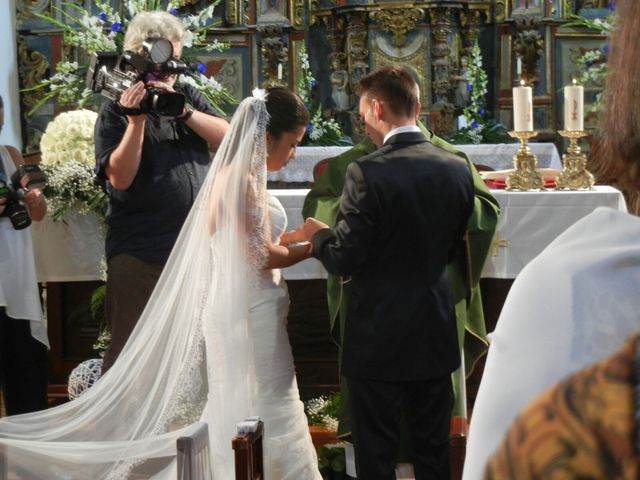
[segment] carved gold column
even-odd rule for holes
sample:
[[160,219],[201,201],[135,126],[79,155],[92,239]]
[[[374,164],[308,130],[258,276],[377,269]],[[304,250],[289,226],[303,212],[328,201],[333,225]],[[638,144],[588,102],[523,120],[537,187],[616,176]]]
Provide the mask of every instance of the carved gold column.
[[[331,15],[322,18],[326,31],[326,37],[331,49],[329,56],[329,62],[331,74],[330,79],[336,75],[341,74],[345,77],[349,77],[347,66],[347,55],[345,51],[345,18],[341,16]],[[339,108],[339,105],[334,105],[338,111],[342,111],[349,110],[352,106],[352,99],[350,93],[350,80],[345,88],[347,94],[349,99],[348,105],[344,108]],[[333,88],[333,80],[332,82],[332,90]]]
[[454,132],[455,128],[454,119],[454,112],[455,108],[450,99],[452,91],[452,84],[451,80],[452,66],[450,61],[451,51],[449,44],[450,37],[453,31],[455,7],[437,5],[430,8],[429,12],[431,20],[432,46],[431,52],[433,71],[432,91],[435,101],[431,108],[431,115],[436,131],[441,134],[448,135]]
[[[367,40],[368,36],[366,20],[367,16],[366,12],[353,12],[347,15],[347,43],[348,69],[351,86],[350,104],[356,105],[356,98],[355,94],[357,85],[360,79],[369,72],[369,51],[367,47]],[[358,112],[354,111],[351,118],[354,131],[357,138],[362,135]]]

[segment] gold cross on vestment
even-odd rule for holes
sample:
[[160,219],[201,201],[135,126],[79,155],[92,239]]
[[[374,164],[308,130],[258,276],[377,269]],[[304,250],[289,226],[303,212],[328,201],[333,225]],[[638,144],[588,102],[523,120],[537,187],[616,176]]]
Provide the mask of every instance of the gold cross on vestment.
[[494,239],[489,246],[492,248],[492,257],[496,257],[500,255],[499,248],[506,248],[510,245],[508,239],[500,238],[500,234],[497,230],[494,237]]

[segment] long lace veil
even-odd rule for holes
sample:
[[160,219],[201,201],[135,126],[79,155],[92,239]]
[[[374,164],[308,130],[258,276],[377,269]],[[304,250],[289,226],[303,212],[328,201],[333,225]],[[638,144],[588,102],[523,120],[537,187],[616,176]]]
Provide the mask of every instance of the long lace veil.
[[255,382],[248,297],[252,282],[266,258],[265,239],[268,229],[268,216],[266,204],[266,153],[265,130],[268,118],[264,91],[258,91],[239,105],[193,208],[186,221],[156,288],[126,346],[112,368],[92,387],[76,400],[50,410],[0,419],[0,478],[7,474],[30,479],[57,479],[176,478],[176,441],[185,426],[200,419],[207,422],[210,436],[210,458],[215,479],[234,479],[231,444],[236,424],[252,414],[252,401]]

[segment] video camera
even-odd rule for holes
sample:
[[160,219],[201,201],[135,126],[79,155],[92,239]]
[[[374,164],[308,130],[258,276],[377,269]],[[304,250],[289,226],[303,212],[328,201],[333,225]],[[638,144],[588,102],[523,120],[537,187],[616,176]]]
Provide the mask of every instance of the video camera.
[[[143,54],[126,51],[120,56],[114,52],[97,52],[92,55],[86,78],[86,82],[89,89],[110,99],[117,101],[125,90],[140,80],[146,81],[155,79],[163,75],[181,73],[187,70],[187,65],[173,56],[173,47],[170,41],[164,38],[148,38],[143,44]],[[147,94],[141,103],[140,108],[142,113],[152,112],[162,116],[174,117],[179,115],[184,111],[185,97],[182,93],[164,91],[146,87]]]
[[0,217],[8,217],[10,220],[14,229],[19,230],[26,228],[31,224],[31,218],[28,209],[23,203],[24,195],[32,188],[42,188],[46,182],[46,176],[41,170],[38,165],[19,165],[14,173],[8,182],[4,172],[0,171],[0,198],[7,198],[5,208]]

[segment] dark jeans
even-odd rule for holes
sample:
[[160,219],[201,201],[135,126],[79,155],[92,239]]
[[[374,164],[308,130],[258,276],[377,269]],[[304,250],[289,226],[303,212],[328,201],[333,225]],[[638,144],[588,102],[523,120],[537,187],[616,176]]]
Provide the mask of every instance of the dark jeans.
[[147,263],[127,254],[121,254],[109,259],[105,301],[106,319],[111,336],[109,347],[104,356],[102,372],[106,372],[116,360],[126,343],[146,305],[149,298],[154,289],[163,269],[163,265]]
[[5,307],[0,307],[0,383],[2,387],[6,410],[8,415],[14,415],[41,410],[48,408],[47,392],[48,384],[48,358],[47,347],[31,336],[29,320],[14,319],[7,316]]
[[375,380],[347,378],[351,405],[352,431],[355,451],[356,471],[358,480],[394,480],[400,439],[400,423],[402,414],[406,415],[413,448],[413,462],[416,480],[433,480],[450,479],[449,434],[453,396],[451,378],[448,376],[426,381],[385,382]]

